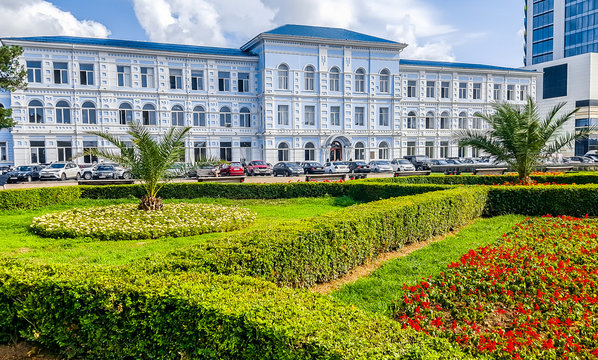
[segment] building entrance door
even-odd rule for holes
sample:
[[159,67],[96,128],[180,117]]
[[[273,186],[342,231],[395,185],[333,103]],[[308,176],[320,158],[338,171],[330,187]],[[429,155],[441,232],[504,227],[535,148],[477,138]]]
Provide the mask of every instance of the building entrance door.
[[330,161],[341,161],[343,160],[342,151],[342,145],[339,141],[335,141],[331,144],[330,153]]

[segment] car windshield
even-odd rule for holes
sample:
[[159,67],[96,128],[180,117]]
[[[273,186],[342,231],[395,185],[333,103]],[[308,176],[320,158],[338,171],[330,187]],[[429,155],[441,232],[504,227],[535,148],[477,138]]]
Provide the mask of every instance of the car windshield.
[[240,167],[242,166],[240,162],[234,162],[229,165],[232,167]]
[[444,165],[448,164],[447,161],[443,160],[438,160],[435,162],[439,165]]
[[50,167],[51,168],[57,169],[62,168],[66,167],[65,166],[65,164],[64,164],[54,163],[56,164],[51,164]]
[[32,171],[33,169],[33,167],[27,166],[19,166],[18,168],[17,166],[17,171]]
[[295,163],[287,163],[287,166],[290,168],[300,168],[300,166]]
[[252,161],[252,164],[255,165],[267,165],[265,161]]
[[362,161],[356,161],[358,162],[354,162],[354,164],[359,165],[366,165],[366,163]]
[[410,161],[406,160],[398,160],[398,163],[401,164],[410,164]]
[[428,158],[426,157],[416,157],[415,160],[417,161],[421,161],[419,162],[424,161],[428,161]]
[[391,163],[388,161],[376,161],[375,163],[378,165],[388,165]]
[[112,166],[108,166],[104,165],[102,166],[98,166],[97,169],[99,171],[113,170],[113,167]]

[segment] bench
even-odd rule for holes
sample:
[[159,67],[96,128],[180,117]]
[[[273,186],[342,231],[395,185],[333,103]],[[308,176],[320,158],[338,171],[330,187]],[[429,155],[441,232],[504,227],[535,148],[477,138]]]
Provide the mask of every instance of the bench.
[[423,176],[432,174],[430,170],[426,170],[424,171],[408,171],[394,172],[394,177],[413,176]]
[[243,183],[245,180],[245,176],[224,176],[222,177],[199,177],[197,178],[198,182],[211,182],[230,183]]
[[547,166],[542,170],[545,172],[569,172],[573,170],[573,166]]
[[134,179],[106,179],[104,180],[78,180],[78,185],[97,185],[95,186],[102,185],[121,185],[134,184]]
[[347,175],[348,174],[325,174],[323,175],[306,175],[305,180],[307,182],[328,181],[336,181],[345,180]]
[[367,177],[367,173],[351,173],[353,174],[349,174],[349,179],[351,180],[366,179]]
[[475,168],[473,172],[474,175],[504,175],[504,174],[507,170],[507,168]]

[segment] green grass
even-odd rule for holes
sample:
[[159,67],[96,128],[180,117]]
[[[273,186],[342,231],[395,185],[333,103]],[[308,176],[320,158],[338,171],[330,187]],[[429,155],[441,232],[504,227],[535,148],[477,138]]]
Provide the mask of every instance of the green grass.
[[[44,238],[31,233],[27,228],[34,217],[50,212],[56,212],[78,207],[100,206],[121,203],[129,203],[138,201],[134,199],[104,200],[81,199],[72,203],[29,210],[7,211],[0,211],[0,256],[26,258],[39,263],[67,263],[117,265],[125,264],[134,260],[150,256],[223,236],[222,232],[189,237],[174,238],[168,237],[158,239],[138,241],[100,241],[88,238],[60,239]],[[229,206],[247,207],[257,213],[257,221],[243,231],[258,228],[264,228],[283,221],[310,217],[337,210],[342,207],[356,203],[350,198],[321,197],[323,198],[303,198],[268,200],[242,200],[207,198],[201,198],[183,201],[194,203],[211,203]],[[168,200],[164,202],[177,202],[183,200]]]
[[516,215],[508,215],[489,218],[477,219],[473,224],[463,229],[457,234],[446,238],[414,252],[404,257],[388,261],[371,275],[344,286],[330,295],[335,298],[366,310],[387,315],[389,314],[389,305],[396,299],[401,297],[403,284],[412,285],[424,278],[436,275],[443,271],[450,262],[457,260],[470,249],[488,245],[494,242],[505,233],[510,231],[515,224],[524,220],[526,216]]

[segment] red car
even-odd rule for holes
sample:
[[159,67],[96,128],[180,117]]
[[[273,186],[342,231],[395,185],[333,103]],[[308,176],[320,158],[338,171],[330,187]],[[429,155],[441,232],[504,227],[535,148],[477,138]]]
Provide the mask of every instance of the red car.
[[222,164],[220,170],[220,176],[241,176],[245,175],[245,170],[243,166],[240,162],[233,162],[229,164]]
[[265,161],[261,160],[253,160],[246,165],[245,168],[247,175],[251,176],[260,175],[268,175],[268,176],[272,174],[272,170],[270,166]]

